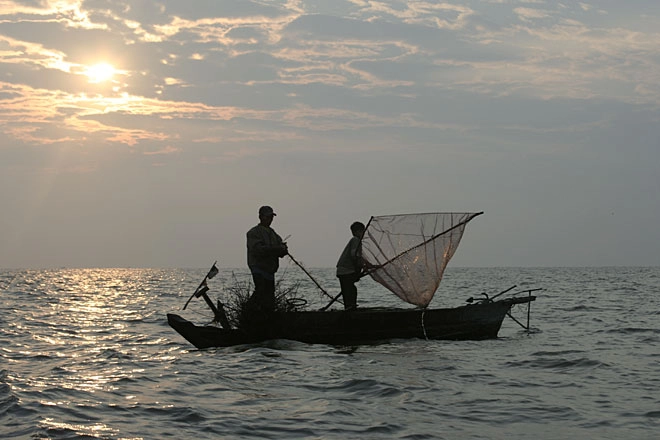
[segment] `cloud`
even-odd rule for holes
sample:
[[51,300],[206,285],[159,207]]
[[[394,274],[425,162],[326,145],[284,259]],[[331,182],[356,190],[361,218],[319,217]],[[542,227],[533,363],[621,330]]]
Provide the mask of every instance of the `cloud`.
[[167,146],[157,151],[145,151],[141,154],[143,154],[147,156],[151,156],[170,155],[180,153],[182,150],[179,148],[174,147],[170,145]]
[[[285,86],[329,86],[374,92],[410,95],[406,88],[428,87],[467,88],[478,93],[532,93],[545,99],[554,96],[587,97],[618,89],[606,83],[614,81],[623,84],[629,76],[625,64],[616,65],[607,60],[635,57],[653,68],[652,56],[658,36],[624,29],[590,27],[566,14],[558,21],[561,7],[555,10],[516,6],[516,2],[493,4],[501,7],[513,3],[511,11],[526,22],[554,17],[553,21],[536,26],[514,24],[484,29],[477,25],[484,13],[464,6],[423,2],[391,3],[353,2],[348,17],[312,13],[310,6],[286,4],[265,8],[247,1],[244,7],[234,6],[218,17],[212,3],[200,3],[192,15],[167,2],[158,8],[139,10],[127,3],[111,11],[86,11],[83,15],[118,30],[120,38],[129,43],[130,62],[126,62],[124,84],[117,84],[117,91],[135,95],[168,97],[184,86],[190,95],[206,96],[200,102],[214,105],[215,94],[209,92],[221,82],[257,87],[279,84]],[[24,50],[33,56],[32,63],[71,74],[81,71],[85,65],[68,57],[76,43],[60,39],[58,50],[14,39],[4,59],[8,61]],[[654,74],[631,87],[647,92],[635,98],[645,101],[656,99],[651,93]],[[167,73],[157,77],[158,64],[168,66]],[[144,31],[156,36],[145,41],[139,39]],[[575,11],[589,12],[583,5],[578,5]],[[639,48],[640,53],[631,52],[631,43]],[[19,57],[14,59],[16,63],[31,62]],[[103,32],[100,28],[89,32]]]
[[547,11],[539,9],[528,8],[524,7],[514,8],[514,11],[521,20],[526,21],[530,21],[534,19],[540,19],[549,17],[551,14]]

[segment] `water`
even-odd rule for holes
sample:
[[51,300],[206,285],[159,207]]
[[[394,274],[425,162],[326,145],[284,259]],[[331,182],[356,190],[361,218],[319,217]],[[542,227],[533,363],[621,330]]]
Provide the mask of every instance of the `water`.
[[[198,351],[167,326],[165,313],[180,309],[207,270],[154,270],[140,269],[0,271],[0,439],[102,439],[220,438],[395,439],[562,439],[573,437],[608,439],[655,439],[660,431],[660,268],[449,269],[433,304],[457,305],[484,291],[496,293],[513,285],[545,288],[532,306],[532,334],[528,334],[507,318],[497,340],[460,342],[407,340],[357,347],[336,347],[279,340],[256,345]],[[397,299],[388,297],[375,283],[364,279],[358,284],[360,305],[397,305]],[[327,302],[296,267],[283,268],[285,280],[302,280],[299,292],[305,292],[314,308]],[[211,317],[203,301],[195,299],[183,315],[201,324]],[[332,295],[339,289],[331,270],[311,270]],[[232,272],[224,270],[210,285],[218,289],[233,284]],[[238,279],[246,274],[235,270]]]

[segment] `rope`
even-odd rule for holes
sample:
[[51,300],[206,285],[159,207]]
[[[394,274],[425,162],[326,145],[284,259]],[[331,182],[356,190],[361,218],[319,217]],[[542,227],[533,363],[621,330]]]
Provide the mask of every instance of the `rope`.
[[425,339],[428,340],[428,338],[424,324],[424,316],[426,309],[424,309],[422,310],[421,319],[421,324],[424,336]]

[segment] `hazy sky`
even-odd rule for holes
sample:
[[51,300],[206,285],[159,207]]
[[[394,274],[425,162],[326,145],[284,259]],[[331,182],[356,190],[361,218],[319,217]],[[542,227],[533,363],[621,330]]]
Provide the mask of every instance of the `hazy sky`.
[[256,223],[258,206],[269,203],[278,214],[272,227],[288,239],[292,255],[310,267],[332,267],[350,235],[349,223],[375,215],[439,211],[485,211],[468,226],[452,266],[551,266],[660,265],[660,3],[656,0],[590,0],[585,2],[530,0],[400,1],[328,0],[251,1],[0,0],[0,268],[85,267],[208,267],[216,258],[223,267],[245,267],[245,232]]

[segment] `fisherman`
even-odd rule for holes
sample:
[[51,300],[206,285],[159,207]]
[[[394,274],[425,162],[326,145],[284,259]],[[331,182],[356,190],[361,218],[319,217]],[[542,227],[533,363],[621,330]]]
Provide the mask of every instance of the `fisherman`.
[[336,274],[339,279],[344,306],[346,310],[353,310],[357,308],[357,290],[355,283],[361,278],[361,272],[365,264],[361,256],[361,240],[365,230],[365,225],[360,222],[354,222],[350,227],[352,236],[341,254],[336,266]]
[[270,226],[275,215],[271,206],[261,206],[258,211],[260,223],[252,228],[247,233],[247,262],[253,278],[255,289],[248,302],[248,306],[262,312],[268,312],[275,309],[275,274],[279,267],[278,258],[282,258],[288,254],[287,244],[282,239]]

